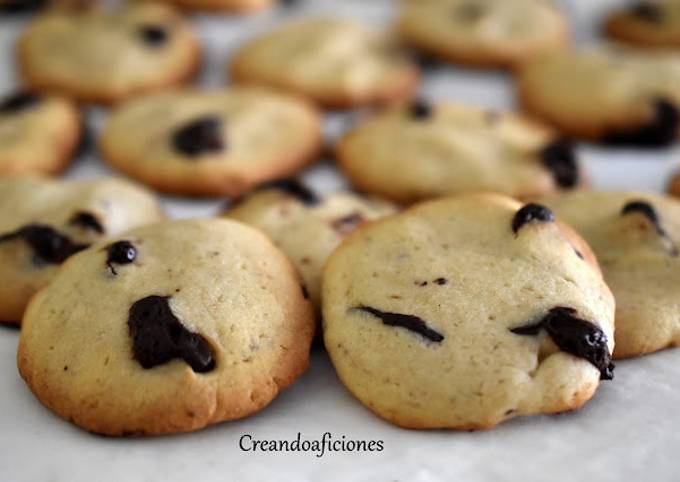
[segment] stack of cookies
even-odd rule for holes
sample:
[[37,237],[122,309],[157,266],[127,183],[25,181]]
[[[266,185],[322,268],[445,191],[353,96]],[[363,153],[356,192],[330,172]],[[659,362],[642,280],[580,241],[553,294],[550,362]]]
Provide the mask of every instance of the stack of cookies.
[[[680,323],[675,313],[680,252],[680,201],[659,194],[591,191],[578,147],[580,141],[607,145],[614,164],[622,146],[655,150],[675,143],[680,125],[680,29],[680,0],[639,3],[601,20],[610,41],[590,48],[572,48],[567,18],[552,2],[541,0],[407,0],[395,3],[394,28],[384,31],[352,19],[330,16],[297,18],[245,40],[226,61],[227,86],[214,90],[193,83],[207,50],[184,11],[208,11],[220,16],[297,7],[266,0],[194,0],[136,1],[113,5],[98,1],[0,2],[1,10],[38,9],[16,43],[16,67],[21,85],[0,100],[0,275],[0,320],[21,327],[17,358],[19,372],[38,399],[53,412],[89,431],[114,436],[177,433],[248,416],[262,409],[305,372],[315,340],[325,346],[341,382],[368,408],[390,423],[409,428],[487,429],[516,416],[574,410],[593,397],[601,380],[613,380],[615,359],[638,356],[680,344]],[[440,62],[480,69],[504,69],[514,80],[521,112],[501,112],[457,102],[432,102],[420,83],[429,65]],[[125,177],[80,181],[56,179],[83,150],[86,129],[83,109],[90,104],[106,108],[109,115],[95,142],[103,162]],[[227,200],[212,219],[167,220],[158,193]],[[324,194],[306,184],[299,174],[329,151],[352,189]],[[328,111],[359,112],[338,139],[329,142],[323,128]],[[669,183],[670,194],[680,194],[680,176]]]

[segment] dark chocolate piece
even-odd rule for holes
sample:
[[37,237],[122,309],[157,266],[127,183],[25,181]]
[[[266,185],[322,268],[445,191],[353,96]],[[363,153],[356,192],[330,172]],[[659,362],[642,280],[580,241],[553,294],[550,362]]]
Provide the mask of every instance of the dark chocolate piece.
[[53,228],[49,226],[41,224],[29,224],[9,233],[0,236],[0,243],[16,239],[21,239],[30,246],[34,254],[36,261],[51,264],[61,264],[68,258],[74,254],[87,248],[89,245],[75,243],[68,237],[60,233]]
[[560,350],[587,360],[599,370],[603,380],[611,380],[613,376],[614,365],[607,344],[607,336],[598,326],[591,322],[576,317],[576,309],[565,307],[555,307],[538,323],[512,329],[510,331],[518,335],[531,336],[537,335],[541,329],[545,330]]
[[431,106],[428,103],[421,99],[419,99],[412,103],[409,109],[409,114],[412,119],[420,120],[424,120],[428,119],[432,116],[433,110]]
[[638,2],[630,7],[630,13],[637,18],[652,23],[660,23],[663,19],[663,14],[662,10],[658,5],[648,2]]
[[653,226],[658,235],[667,240],[671,247],[671,253],[674,257],[678,255],[678,251],[675,244],[661,224],[658,214],[651,204],[642,200],[636,200],[627,203],[622,209],[621,214],[623,216],[633,213],[639,213],[649,220],[649,221]]
[[339,233],[343,235],[346,235],[352,232],[360,223],[364,221],[364,218],[362,214],[358,212],[354,212],[342,217],[335,220],[331,223],[333,228]]
[[28,91],[20,91],[0,100],[0,113],[5,114],[13,113],[27,109],[36,105],[40,102],[41,98],[39,95]]
[[283,179],[278,179],[266,182],[259,185],[255,188],[255,191],[259,191],[273,189],[282,191],[292,196],[304,204],[310,206],[318,204],[321,200],[314,191],[296,179],[288,178]]
[[448,283],[448,280],[442,277],[438,278],[437,278],[433,281],[438,285],[444,285]]
[[654,102],[654,116],[648,123],[625,130],[609,133],[603,138],[603,143],[613,146],[628,146],[652,148],[664,147],[674,143],[677,137],[680,124],[680,113],[675,105],[665,100],[661,99]]
[[77,226],[87,230],[91,230],[96,232],[99,234],[104,234],[105,230],[95,215],[89,212],[85,211],[76,212],[69,222],[70,225]]
[[114,275],[118,274],[113,265],[115,264],[122,265],[133,263],[135,260],[137,255],[137,251],[133,244],[126,240],[118,241],[112,244],[107,247],[107,257],[106,264]]
[[579,166],[577,160],[573,143],[567,139],[557,139],[540,150],[539,157],[542,163],[552,174],[558,186],[565,188],[571,188],[577,185],[579,178]]
[[144,25],[139,30],[139,34],[144,41],[146,43],[151,46],[159,46],[165,43],[168,39],[169,35],[165,27],[157,25]]
[[309,293],[307,288],[306,285],[302,284],[301,283],[301,288],[302,294],[304,299],[309,299]]
[[133,352],[135,358],[143,368],[148,369],[168,362],[173,359],[179,358],[183,360],[197,373],[204,373],[215,369],[215,362],[212,350],[206,339],[199,334],[191,332],[185,328],[177,317],[173,314],[169,304],[170,297],[164,296],[149,296],[134,302],[129,311],[128,326],[133,342]]
[[548,208],[542,205],[530,203],[518,210],[513,219],[512,226],[513,233],[517,233],[525,224],[535,221],[547,223],[548,222],[554,222],[555,218],[553,212]]
[[225,148],[225,144],[222,134],[222,122],[220,118],[215,116],[207,116],[195,120],[189,123],[175,132],[172,139],[175,149],[189,157],[197,157],[201,155],[220,151]]
[[358,306],[355,309],[368,313],[382,320],[385,325],[405,328],[418,334],[430,341],[435,342],[440,342],[444,340],[444,336],[433,329],[428,327],[427,323],[419,317],[413,315],[385,312],[379,310],[371,307],[363,306]]
[[48,0],[7,0],[7,1],[0,3],[0,14],[16,14],[32,12],[40,9],[47,5]]

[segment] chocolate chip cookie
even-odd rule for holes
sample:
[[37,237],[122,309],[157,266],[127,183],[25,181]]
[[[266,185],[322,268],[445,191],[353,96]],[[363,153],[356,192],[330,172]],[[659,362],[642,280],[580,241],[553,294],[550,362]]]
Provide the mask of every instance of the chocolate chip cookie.
[[388,103],[409,97],[419,82],[419,74],[417,68],[400,50],[393,39],[380,32],[373,31],[355,22],[337,18],[314,18],[290,24],[251,40],[238,50],[230,62],[229,69],[233,80],[243,83],[264,84],[286,89],[311,99],[325,107],[334,108],[345,108]]
[[262,181],[293,174],[315,159],[321,148],[321,130],[319,113],[311,105],[297,98],[259,87],[236,87],[220,91],[180,91],[149,96],[126,103],[112,114],[102,136],[100,145],[103,156],[112,166],[153,187],[167,192],[189,195],[239,195]]
[[158,221],[163,217],[156,199],[145,189],[121,180],[107,179],[91,181],[65,182],[30,176],[13,176],[0,179],[0,268],[0,278],[4,281],[0,287],[0,321],[20,324],[23,312],[30,298],[53,279],[60,266],[71,256],[100,240],[137,226]]
[[667,47],[671,48],[680,46],[680,0],[662,0],[652,1],[647,0],[643,1],[637,1],[626,7],[616,11],[605,21],[605,31],[612,37],[618,40],[638,45],[652,47]]
[[96,5],[82,6],[66,6],[51,9],[31,22],[20,38],[18,45],[18,58],[21,75],[26,83],[35,90],[57,92],[82,101],[111,104],[132,96],[173,86],[189,80],[198,69],[201,57],[201,50],[198,40],[182,17],[167,5],[148,2],[131,2],[125,6],[107,9]]
[[613,355],[618,358],[636,356],[680,344],[680,321],[677,315],[677,300],[680,295],[677,278],[680,271],[680,259],[678,252],[680,237],[680,202],[663,196],[630,192],[603,192],[579,191],[567,195],[539,200],[552,208],[558,216],[577,230],[591,246],[598,258],[606,281],[616,298],[616,348]]
[[568,43],[569,36],[566,20],[552,2],[543,0],[405,0],[397,24],[397,29],[404,41],[435,56],[454,62],[486,67],[514,67],[528,60],[552,51],[563,49]]
[[88,431],[114,436],[162,434],[196,430],[213,423],[245,417],[264,408],[306,369],[314,330],[313,309],[300,290],[300,281],[289,261],[261,232],[229,220],[192,220],[162,223],[129,231],[108,241],[101,242],[71,258],[49,286],[33,298],[27,310],[19,342],[18,361],[20,373],[40,401],[54,412]]
[[568,227],[556,221],[552,211],[538,204],[523,205],[499,194],[467,194],[422,203],[396,215],[360,229],[332,254],[324,270],[322,295],[325,344],[340,379],[357,398],[380,417],[405,428],[486,429],[512,417],[540,413],[555,413],[576,409],[592,397],[601,379],[612,379],[611,352],[614,346],[614,300],[586,243]]
[[321,274],[327,258],[340,243],[359,226],[378,218],[394,213],[397,209],[390,203],[372,198],[366,198],[350,193],[335,193],[322,197],[300,182],[292,179],[286,179],[263,184],[246,197],[231,205],[225,213],[227,217],[255,226],[265,232],[272,240],[291,260],[301,275],[304,283],[302,289],[306,292],[316,308],[320,310]]
[[607,46],[595,49],[567,52],[547,56],[526,65],[519,74],[517,82],[522,105],[530,112],[550,122],[568,135],[613,145],[656,147],[668,145],[676,140],[680,118],[680,55],[672,52],[656,52],[636,50],[632,48]]
[[0,175],[27,173],[38,173],[55,174],[66,168],[77,150],[82,137],[81,116],[76,106],[67,99],[55,96],[43,95],[28,91],[15,91],[0,98]]
[[550,128],[517,115],[489,111],[479,108],[455,104],[432,104],[418,101],[403,109],[398,109],[377,116],[351,130],[339,141],[336,152],[340,165],[353,184],[361,190],[404,202],[467,191],[495,191],[522,198],[534,194],[572,188],[582,182],[583,177],[574,148],[568,140],[559,137]]

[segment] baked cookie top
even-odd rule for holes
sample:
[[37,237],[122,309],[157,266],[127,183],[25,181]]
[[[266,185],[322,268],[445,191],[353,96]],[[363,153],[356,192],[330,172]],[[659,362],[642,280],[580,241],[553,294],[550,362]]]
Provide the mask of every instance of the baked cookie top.
[[561,53],[548,56],[527,65],[518,75],[518,87],[522,103],[526,109],[552,123],[569,135],[614,144],[649,146],[665,145],[676,140],[678,130],[680,95],[680,56],[674,53],[642,51],[624,47],[608,46],[594,49]]
[[232,59],[229,67],[232,78],[238,82],[265,84],[287,89],[307,97],[326,107],[342,108],[373,104],[381,104],[409,97],[419,81],[418,69],[397,47],[394,40],[382,32],[373,31],[354,21],[336,18],[314,18],[290,24],[251,40],[238,50]]
[[321,197],[300,182],[288,179],[275,181],[260,186],[246,197],[231,205],[224,215],[230,218],[247,223],[264,231],[272,240],[290,259],[301,275],[304,282],[304,288],[315,306],[320,310],[321,274],[327,258],[340,243],[359,226],[369,221],[394,213],[397,209],[391,203],[374,198],[365,198],[352,193],[340,192]]
[[55,413],[90,431],[110,435],[145,435],[195,430],[212,423],[244,417],[263,408],[306,369],[314,327],[311,304],[303,298],[295,269],[261,232],[229,220],[192,220],[156,224],[134,230],[95,246],[71,258],[48,287],[40,292],[30,303],[20,337],[18,357],[19,371],[38,398]]
[[163,0],[167,3],[173,4],[183,9],[194,10],[220,11],[234,13],[249,13],[262,10],[269,7],[273,4],[274,0]]
[[680,47],[680,0],[664,0],[646,1],[638,1],[626,8],[615,11],[605,22],[605,29],[608,35],[622,41],[644,46],[655,47]]
[[518,197],[574,187],[582,181],[582,176],[573,146],[545,126],[518,115],[490,111],[480,108],[450,103],[434,105],[416,101],[407,108],[397,109],[374,117],[352,129],[338,142],[336,152],[340,165],[353,184],[362,190],[405,202],[464,191],[495,191]]
[[204,92],[191,90],[164,93],[133,100],[113,112],[99,142],[104,157],[114,167],[160,190],[181,194],[202,195],[238,195],[262,181],[294,173],[315,159],[321,147],[320,115],[312,106],[297,98],[259,87],[235,87],[225,90]]
[[26,91],[17,91],[0,98],[0,175],[27,173],[58,173],[66,167],[77,150],[82,134],[80,113],[75,105],[67,99],[55,96],[46,96]]
[[593,396],[600,379],[611,379],[614,320],[614,300],[587,245],[569,227],[556,222],[550,210],[537,204],[524,205],[498,194],[470,194],[429,201],[358,230],[331,255],[323,275],[323,312],[325,344],[340,379],[359,400],[383,419],[407,428],[486,429],[517,415],[560,412],[577,408]]
[[20,70],[25,82],[34,89],[59,92],[83,101],[102,103],[115,103],[131,96],[182,83],[193,75],[200,63],[200,46],[197,39],[181,16],[168,6],[149,2],[131,2],[119,8],[109,9],[100,6],[52,8],[31,22],[20,38],[18,46],[18,57]]
[[72,181],[66,182],[31,176],[13,176],[0,179],[0,276],[5,282],[0,289],[0,321],[19,323],[25,307],[30,297],[49,282],[66,259],[97,241],[137,226],[158,221],[163,218],[158,202],[152,194],[140,187],[126,181],[111,178],[92,181]]
[[491,67],[497,66],[513,67],[539,55],[564,48],[568,43],[568,29],[566,20],[552,2],[543,0],[405,0],[403,4],[397,24],[398,33],[406,42],[436,56],[455,62]]
[[546,198],[539,200],[552,208],[558,217],[573,226],[592,247],[599,260],[605,279],[616,299],[616,344],[615,357],[629,357],[651,352],[680,344],[680,322],[677,311],[679,293],[680,259],[678,253],[680,238],[680,202],[663,196],[633,192],[609,192],[577,191],[563,196]]

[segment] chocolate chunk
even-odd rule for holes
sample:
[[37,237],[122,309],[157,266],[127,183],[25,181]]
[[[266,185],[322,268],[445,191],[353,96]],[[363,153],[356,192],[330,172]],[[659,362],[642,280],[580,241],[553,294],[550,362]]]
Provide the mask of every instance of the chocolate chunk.
[[0,3],[0,14],[14,14],[31,12],[42,8],[48,4],[48,0],[7,0]]
[[654,4],[647,2],[640,2],[631,6],[629,12],[634,16],[639,19],[644,20],[651,23],[660,23],[663,19],[663,14],[662,10],[659,5]]
[[435,342],[440,342],[444,340],[444,336],[431,328],[429,328],[426,322],[417,316],[397,313],[384,312],[374,308],[365,306],[359,306],[354,309],[368,313],[382,320],[385,325],[405,328],[418,334],[430,341]]
[[444,285],[448,283],[448,280],[444,278],[440,277],[441,278],[437,278],[433,281],[438,285]]
[[118,274],[113,266],[115,264],[123,265],[129,264],[135,261],[137,255],[137,251],[133,244],[126,240],[118,241],[112,244],[107,247],[107,257],[106,264],[114,275]]
[[573,143],[566,139],[557,139],[540,150],[539,157],[542,163],[552,174],[557,185],[564,188],[571,188],[577,185],[579,178],[579,166],[577,161]]
[[560,350],[587,360],[599,370],[603,380],[612,380],[615,365],[611,362],[611,356],[607,344],[607,336],[598,326],[591,322],[576,317],[576,309],[565,307],[555,307],[538,323],[509,330],[517,335],[532,336],[537,335],[541,329],[545,330]]
[[304,299],[309,299],[309,293],[307,288],[306,285],[302,284],[301,283],[301,288],[302,294]]
[[603,143],[613,146],[631,146],[652,148],[664,147],[671,144],[676,140],[680,123],[680,113],[675,105],[665,100],[657,100],[654,104],[654,114],[652,119],[644,125],[637,126],[630,129],[611,132],[603,138]]
[[41,99],[39,95],[28,91],[20,91],[2,99],[0,102],[0,113],[4,114],[15,113],[27,109],[36,105],[40,102]]
[[220,118],[215,116],[208,116],[194,120],[175,132],[172,139],[174,147],[180,152],[190,157],[196,157],[205,154],[213,153],[223,150],[225,145],[222,135],[222,122]]
[[168,39],[169,35],[165,27],[157,25],[144,25],[139,30],[139,34],[144,41],[146,43],[152,46],[159,46],[165,43]]
[[360,223],[364,221],[364,218],[362,214],[358,212],[354,212],[342,217],[335,220],[331,223],[332,227],[341,235],[346,235],[352,232]]
[[196,373],[204,373],[215,369],[215,362],[213,352],[207,340],[199,334],[189,331],[173,313],[169,305],[170,296],[149,296],[134,302],[129,311],[128,326],[133,342],[133,352],[135,358],[143,368],[149,369],[177,358],[184,360]]
[[431,106],[428,103],[421,99],[419,99],[412,103],[409,109],[409,114],[412,119],[421,120],[429,119],[432,116],[433,110]]
[[273,189],[282,191],[292,196],[304,204],[310,206],[318,204],[321,200],[314,191],[296,179],[288,178],[283,179],[278,179],[266,182],[259,185],[255,188],[255,191],[260,191]]
[[14,231],[0,236],[0,243],[16,239],[21,239],[31,247],[37,262],[52,264],[62,264],[67,258],[80,251],[86,249],[88,245],[75,243],[68,237],[60,233],[51,227],[46,225],[38,224],[29,224]]
[[554,222],[555,218],[553,212],[548,208],[542,205],[530,203],[518,210],[513,219],[512,226],[513,233],[517,233],[525,224],[535,221],[547,223],[548,222]]
[[69,222],[70,225],[77,226],[87,230],[91,230],[96,232],[99,234],[104,234],[105,230],[95,215],[89,212],[84,211],[76,212]]
[[454,13],[455,17],[460,20],[467,23],[471,23],[479,21],[485,14],[485,10],[484,6],[477,2],[470,2],[459,5],[455,8]]
[[677,256],[678,252],[677,247],[666,231],[662,226],[657,212],[651,204],[642,200],[630,201],[622,208],[621,215],[624,216],[633,213],[638,213],[643,215],[653,226],[658,235],[666,239],[669,243],[671,247],[670,251],[673,256]]

